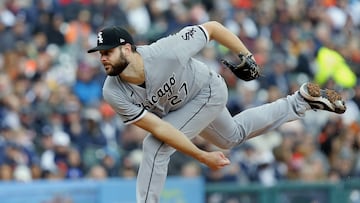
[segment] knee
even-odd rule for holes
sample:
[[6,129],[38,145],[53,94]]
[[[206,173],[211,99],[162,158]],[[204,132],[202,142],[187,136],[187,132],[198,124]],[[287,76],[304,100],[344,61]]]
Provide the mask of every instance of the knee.
[[143,139],[142,148],[143,152],[149,154],[155,154],[159,147],[161,147],[162,143],[151,135],[147,135],[149,136],[146,136],[144,140]]
[[166,159],[170,157],[175,151],[175,149],[166,144],[167,143],[162,142],[154,137],[152,136],[148,136],[144,139],[143,144],[143,153],[148,156],[151,155],[158,157],[163,157]]

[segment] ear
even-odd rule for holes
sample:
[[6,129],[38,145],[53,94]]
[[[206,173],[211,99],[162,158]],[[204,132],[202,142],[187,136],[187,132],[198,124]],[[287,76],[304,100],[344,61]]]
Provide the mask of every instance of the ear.
[[131,44],[127,43],[124,45],[123,44],[124,47],[130,50],[131,50]]
[[128,54],[132,52],[131,46],[132,45],[128,43],[124,45],[122,45],[120,46],[120,50],[123,49],[123,53],[126,54]]

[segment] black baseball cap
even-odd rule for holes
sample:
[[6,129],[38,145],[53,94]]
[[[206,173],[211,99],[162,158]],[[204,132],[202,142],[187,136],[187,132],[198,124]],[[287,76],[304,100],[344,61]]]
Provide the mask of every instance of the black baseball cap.
[[133,45],[134,43],[132,36],[130,35],[128,31],[121,27],[117,26],[111,26],[113,27],[108,27],[103,29],[98,32],[97,37],[97,46],[87,51],[89,53],[90,53],[101,50],[106,50],[114,48],[118,46],[127,44],[128,43]]

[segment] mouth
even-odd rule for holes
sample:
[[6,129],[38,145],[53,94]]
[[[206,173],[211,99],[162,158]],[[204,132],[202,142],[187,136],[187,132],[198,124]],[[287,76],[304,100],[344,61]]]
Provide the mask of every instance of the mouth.
[[111,67],[111,65],[109,64],[105,64],[103,65],[105,70],[109,70]]

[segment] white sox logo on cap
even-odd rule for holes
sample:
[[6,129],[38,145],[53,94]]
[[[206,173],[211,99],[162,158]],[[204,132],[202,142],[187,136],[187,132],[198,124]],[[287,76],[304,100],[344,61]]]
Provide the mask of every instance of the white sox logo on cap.
[[103,37],[102,36],[103,32],[99,32],[98,35],[98,43],[103,43]]
[[128,32],[128,31],[120,27],[116,26],[112,26],[103,29],[98,32],[97,37],[97,46],[93,48],[88,50],[88,54],[89,53],[102,50],[108,50],[116,47],[122,45],[129,44],[134,45],[134,42],[132,37]]

